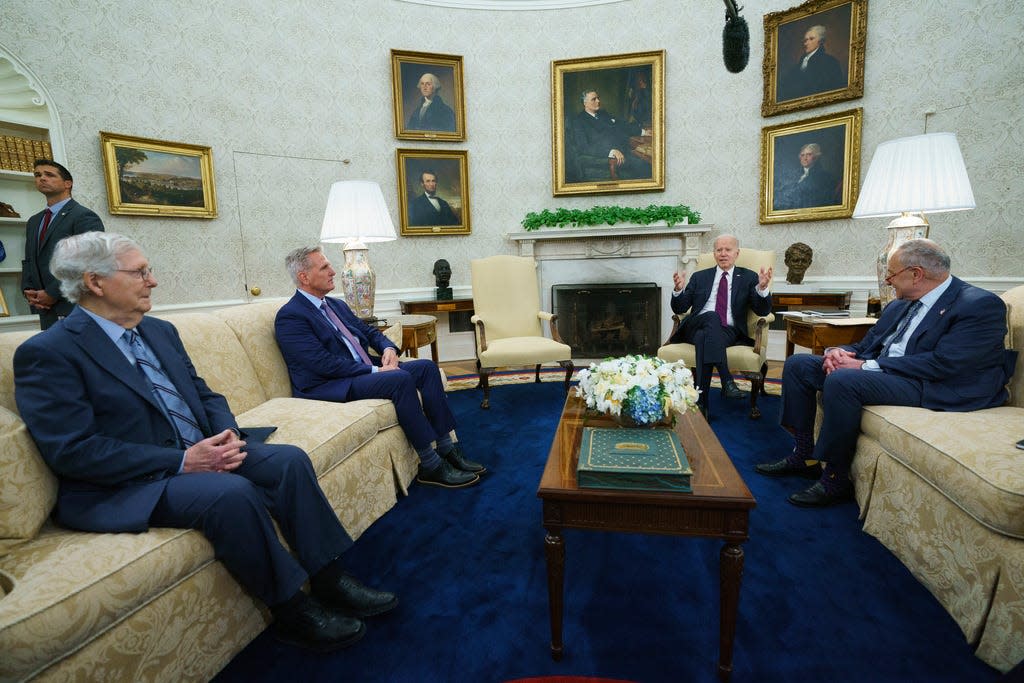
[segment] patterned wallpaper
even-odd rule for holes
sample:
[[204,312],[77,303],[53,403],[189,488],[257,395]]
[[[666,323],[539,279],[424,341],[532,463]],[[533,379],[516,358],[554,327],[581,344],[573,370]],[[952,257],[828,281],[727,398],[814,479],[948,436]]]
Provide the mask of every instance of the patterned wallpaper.
[[[68,163],[76,176],[75,196],[102,214],[109,229],[135,235],[145,246],[160,275],[159,304],[244,299],[247,286],[258,286],[269,296],[291,293],[282,255],[296,245],[316,242],[329,185],[335,179],[366,178],[380,181],[397,222],[396,147],[469,150],[472,235],[410,238],[370,246],[380,291],[430,289],[434,259],[446,257],[453,267],[453,286],[469,286],[469,259],[514,250],[504,237],[532,209],[613,204],[686,203],[702,212],[704,221],[737,234],[745,245],[782,251],[796,240],[816,249],[807,281],[870,283],[876,253],[884,242],[884,219],[841,220],[760,226],[757,219],[761,127],[855,107],[864,107],[862,175],[878,142],[926,131],[952,130],[959,135],[979,209],[931,216],[932,236],[950,248],[956,273],[983,284],[1023,281],[1024,243],[1019,225],[1024,212],[1024,127],[1024,10],[1020,4],[985,0],[870,0],[864,99],[766,119],[761,118],[762,13],[795,7],[796,1],[748,3],[743,13],[751,27],[751,62],[741,74],[728,74],[721,59],[722,5],[714,1],[632,0],[583,8],[511,12],[447,9],[399,1],[293,0],[288,3],[188,0],[154,3],[93,0],[59,3],[7,0],[0,5],[1,45],[21,59],[47,88],[63,122]],[[551,60],[666,49],[667,185],[665,193],[563,198],[551,197],[550,64]],[[107,215],[98,136],[99,130],[212,146],[220,216],[214,220],[117,217]],[[391,48],[463,55],[468,139],[463,143],[411,143],[393,138],[389,54]]]

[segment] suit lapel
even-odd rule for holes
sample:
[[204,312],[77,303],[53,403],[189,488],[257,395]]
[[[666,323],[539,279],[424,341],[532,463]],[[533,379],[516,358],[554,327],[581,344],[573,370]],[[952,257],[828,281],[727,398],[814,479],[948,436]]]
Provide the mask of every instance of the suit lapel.
[[142,376],[132,365],[119,348],[88,315],[76,307],[64,321],[65,327],[82,350],[102,368],[160,411],[160,407]]
[[957,299],[962,289],[962,281],[954,277],[950,285],[929,310],[915,330],[907,343],[906,350],[908,354],[915,348],[921,337],[942,319],[948,309]]

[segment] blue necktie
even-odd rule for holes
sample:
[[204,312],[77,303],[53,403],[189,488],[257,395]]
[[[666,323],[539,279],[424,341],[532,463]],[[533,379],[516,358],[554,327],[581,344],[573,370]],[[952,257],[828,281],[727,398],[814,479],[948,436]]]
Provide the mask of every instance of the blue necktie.
[[372,365],[372,362],[367,354],[357,339],[325,301],[321,305],[321,310],[337,330],[348,343],[354,353],[363,364]]
[[127,330],[124,334],[137,361],[137,366],[149,380],[158,403],[162,405],[169,416],[186,449],[204,438],[192,411],[161,368],[157,360],[135,330]]
[[901,340],[914,317],[922,304],[919,300],[915,300],[908,308],[903,317],[900,321],[893,336],[886,341],[881,352],[881,357],[888,357],[891,346]]

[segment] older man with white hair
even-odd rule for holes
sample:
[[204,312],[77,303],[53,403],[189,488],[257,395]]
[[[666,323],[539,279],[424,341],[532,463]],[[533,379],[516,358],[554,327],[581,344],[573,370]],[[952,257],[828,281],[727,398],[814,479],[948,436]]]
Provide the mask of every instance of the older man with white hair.
[[407,128],[413,130],[455,132],[456,123],[454,111],[443,100],[440,95],[442,83],[433,73],[424,73],[417,84],[421,96],[407,123]]

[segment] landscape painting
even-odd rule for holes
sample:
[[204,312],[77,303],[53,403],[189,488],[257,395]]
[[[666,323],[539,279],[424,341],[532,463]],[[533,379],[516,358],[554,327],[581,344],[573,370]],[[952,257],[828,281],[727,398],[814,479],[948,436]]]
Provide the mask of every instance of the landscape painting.
[[216,216],[216,200],[213,179],[211,151],[209,147],[148,139],[102,132],[101,140],[110,211],[114,214],[212,218]]

